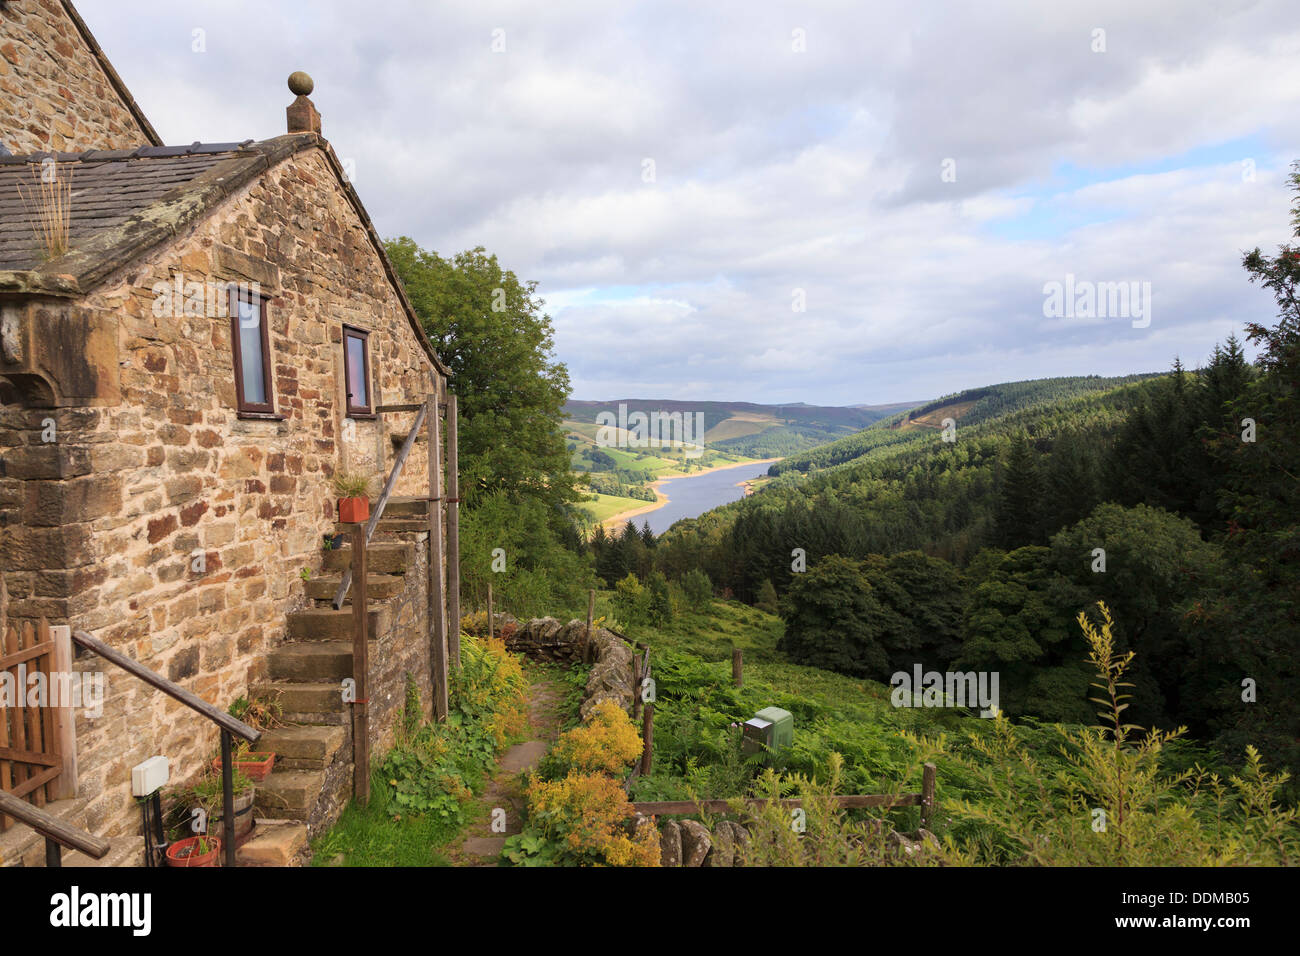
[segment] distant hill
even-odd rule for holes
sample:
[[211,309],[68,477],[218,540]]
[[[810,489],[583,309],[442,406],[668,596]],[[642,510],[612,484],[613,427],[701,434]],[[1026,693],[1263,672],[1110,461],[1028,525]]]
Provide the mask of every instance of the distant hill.
[[858,433],[838,439],[816,448],[790,455],[773,466],[772,474],[795,471],[802,472],[847,464],[883,448],[909,444],[942,429],[944,420],[951,419],[963,428],[1033,409],[1044,409],[1071,399],[1113,390],[1121,386],[1137,383],[1164,373],[1150,373],[1116,377],[1082,376],[1019,381],[965,390],[893,415],[885,415]]
[[641,399],[618,399],[609,401],[569,401],[563,410],[570,423],[593,425],[602,411],[618,415],[620,406],[625,406],[628,412],[694,415],[703,414],[704,442],[709,448],[735,455],[757,458],[780,457],[815,447],[852,434],[901,410],[913,407],[913,403],[852,407],[811,405],[804,403],[769,405],[756,403]]

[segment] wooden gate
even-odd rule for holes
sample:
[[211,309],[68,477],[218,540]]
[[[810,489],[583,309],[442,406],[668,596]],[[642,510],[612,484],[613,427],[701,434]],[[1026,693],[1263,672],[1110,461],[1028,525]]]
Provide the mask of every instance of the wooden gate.
[[[43,618],[38,625],[28,621],[0,628],[0,790],[27,799],[38,807],[67,794],[60,778],[72,735],[73,711],[67,698],[71,683],[71,645],[68,627],[51,628]],[[0,814],[0,832],[8,829],[14,821]]]

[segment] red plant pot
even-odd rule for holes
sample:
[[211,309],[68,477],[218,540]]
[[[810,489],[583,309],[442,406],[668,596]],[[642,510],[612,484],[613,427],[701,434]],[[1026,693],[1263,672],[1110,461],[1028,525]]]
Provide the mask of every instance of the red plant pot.
[[359,523],[367,521],[370,515],[369,500],[364,497],[338,499],[339,520],[343,523]]
[[207,853],[198,853],[200,837],[196,836],[180,840],[168,847],[166,854],[166,862],[169,867],[218,867],[223,843],[220,839],[213,837],[201,838],[206,840],[209,849]]
[[[234,761],[234,766],[243,772],[250,780],[258,782],[263,781],[272,771],[277,754],[273,752],[252,752]],[[212,761],[212,767],[219,775],[223,768],[222,760],[218,757]]]

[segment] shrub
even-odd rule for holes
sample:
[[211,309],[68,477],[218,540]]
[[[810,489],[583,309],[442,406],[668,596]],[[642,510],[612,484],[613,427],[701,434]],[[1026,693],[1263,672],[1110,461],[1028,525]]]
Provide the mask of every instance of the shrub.
[[646,605],[647,615],[650,623],[656,626],[662,626],[668,624],[675,617],[675,610],[668,582],[664,574],[656,570],[649,575],[646,591]]
[[587,722],[562,734],[547,756],[545,764],[546,775],[553,778],[573,773],[602,773],[614,775],[625,773],[632,763],[641,756],[643,747],[639,732],[625,711],[613,701],[602,701],[592,710]]
[[[839,753],[831,753],[826,781],[821,783],[801,774],[778,775],[773,769],[766,769],[759,778],[755,795],[768,801],[749,810],[750,843],[738,849],[743,866],[799,866],[810,867],[883,865],[893,862],[886,839],[888,827],[876,819],[855,820],[837,805],[835,798],[842,781],[843,759]],[[777,801],[794,793],[800,794],[802,813],[797,815]],[[740,810],[744,804],[737,800],[735,809]]]
[[618,780],[602,774],[580,774],[574,773],[556,781],[535,780],[528,788],[529,822],[525,832],[509,839],[504,852],[507,860],[520,865],[658,866],[660,861],[659,837],[655,827],[643,827],[635,834],[629,834],[626,825],[635,812]]
[[707,574],[698,568],[693,568],[682,577],[680,584],[687,604],[690,608],[698,610],[707,607],[712,598],[713,592],[712,584]]
[[621,619],[630,624],[643,624],[649,619],[649,597],[634,573],[629,572],[626,576],[618,581],[615,587],[615,607]]
[[1225,781],[1197,765],[1174,773],[1163,759],[1169,744],[1181,737],[1185,729],[1145,732],[1123,721],[1129,695],[1122,690],[1134,652],[1117,653],[1110,610],[1100,601],[1100,628],[1081,612],[1078,619],[1096,673],[1102,726],[1071,729],[1056,725],[1059,750],[1067,762],[1067,770],[1048,773],[1022,733],[999,715],[990,734],[968,733],[969,755],[956,753],[946,741],[914,740],[969,772],[987,794],[980,801],[944,800],[944,808],[984,828],[985,838],[959,848],[949,837],[944,847],[950,862],[966,864],[1007,862],[1057,866],[1139,865],[1148,866],[1265,865],[1291,864],[1300,858],[1300,810],[1280,808],[1277,797],[1289,774],[1268,775],[1254,747],[1246,748],[1246,771]]

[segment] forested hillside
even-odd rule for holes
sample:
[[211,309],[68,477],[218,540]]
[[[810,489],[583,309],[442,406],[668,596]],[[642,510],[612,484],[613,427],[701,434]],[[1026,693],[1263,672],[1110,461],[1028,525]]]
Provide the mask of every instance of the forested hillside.
[[771,468],[773,476],[792,471],[805,472],[848,463],[880,449],[921,443],[940,434],[945,420],[949,418],[959,426],[968,427],[1003,417],[1015,411],[1037,409],[1048,415],[1050,409],[1069,405],[1073,398],[1112,391],[1118,386],[1147,380],[1151,375],[1131,375],[1111,378],[1092,376],[1033,380],[982,387],[950,395],[890,417],[858,433],[786,458]]

